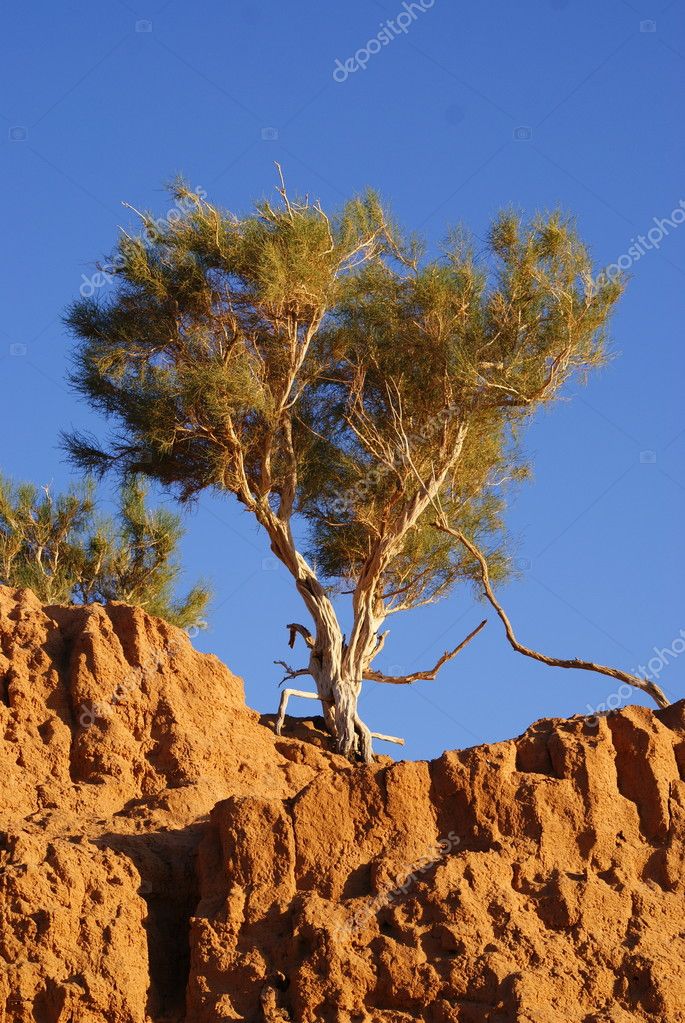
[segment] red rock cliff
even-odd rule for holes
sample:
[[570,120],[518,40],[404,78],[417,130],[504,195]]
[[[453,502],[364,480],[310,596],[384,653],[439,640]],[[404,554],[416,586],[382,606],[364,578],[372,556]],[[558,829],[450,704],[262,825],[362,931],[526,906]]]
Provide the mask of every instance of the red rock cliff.
[[445,754],[436,761],[355,767],[328,751],[325,736],[313,725],[289,723],[290,738],[275,737],[272,724],[244,706],[241,682],[213,657],[197,654],[183,633],[125,605],[84,608],[41,607],[29,592],[0,590],[0,1023],[208,1023],[221,1020],[359,1023],[560,1023],[684,1023],[685,1011],[685,702],[657,714],[634,706],[592,725],[583,719],[539,722],[517,740]]

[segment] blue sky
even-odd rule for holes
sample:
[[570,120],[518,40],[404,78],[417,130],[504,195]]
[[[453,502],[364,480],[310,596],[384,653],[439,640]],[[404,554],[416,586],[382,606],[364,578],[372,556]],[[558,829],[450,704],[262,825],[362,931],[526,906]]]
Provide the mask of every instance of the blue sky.
[[[573,212],[599,266],[626,257],[633,278],[613,325],[615,361],[538,420],[525,438],[536,475],[511,505],[509,518],[520,574],[501,594],[522,640],[558,656],[581,656],[633,670],[650,662],[672,699],[685,697],[685,657],[676,663],[685,624],[682,541],[685,429],[682,415],[685,231],[672,214],[684,199],[682,118],[685,39],[681,2],[548,0],[481,4],[436,0],[424,10],[395,0],[376,2],[171,2],[142,6],[122,0],[99,6],[39,1],[4,12],[0,100],[0,167],[5,205],[0,342],[0,394],[5,425],[0,469],[16,477],[63,486],[74,474],[55,445],[59,427],[104,428],[64,382],[71,347],[59,316],[116,238],[117,227],[134,223],[122,200],[164,214],[171,206],[162,184],[179,171],[217,203],[245,211],[252,198],[273,193],[277,159],[293,192],[310,192],[331,208],[365,185],[376,186],[402,223],[436,245],[449,226],[462,221],[481,235],[498,207],[513,205],[527,213],[559,206]],[[361,711],[373,729],[406,736],[409,758],[517,734],[538,717],[578,713],[606,701],[617,688],[609,679],[539,666],[511,652],[492,613],[488,627],[434,682],[398,689],[367,683]],[[260,710],[276,709],[279,672],[272,662],[287,655],[285,623],[304,615],[283,569],[274,565],[263,537],[231,500],[206,497],[188,516],[184,554],[189,576],[208,576],[217,592],[209,630],[196,641],[245,678],[248,701]],[[464,589],[431,608],[394,620],[381,667],[396,672],[426,668],[484,617],[484,608]],[[640,234],[654,240],[631,256],[628,250]]]

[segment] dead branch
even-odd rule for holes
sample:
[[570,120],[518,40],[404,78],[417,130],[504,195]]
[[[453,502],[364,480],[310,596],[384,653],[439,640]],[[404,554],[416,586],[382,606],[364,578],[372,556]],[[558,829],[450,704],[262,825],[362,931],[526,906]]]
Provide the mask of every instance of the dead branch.
[[294,219],[293,209],[287,194],[283,172],[281,166],[278,162],[275,162],[280,181],[280,185],[277,189],[283,200],[291,220]]
[[372,739],[376,739],[398,745],[403,746],[406,744],[404,738],[387,735],[381,733],[377,733],[372,731],[370,734]]
[[284,676],[279,684],[279,686],[283,685],[288,680],[306,675],[310,675],[311,673],[309,668],[294,669],[284,661],[280,660],[273,661],[273,663],[282,667],[285,672]]
[[452,651],[446,651],[431,670],[418,672],[405,676],[390,676],[368,668],[363,675],[364,680],[393,684],[410,684],[417,681],[424,680],[433,681],[442,667],[459,653],[484,627],[488,623],[486,618]]
[[486,597],[498,615],[504,626],[508,641],[517,652],[550,666],[562,668],[586,670],[614,678],[640,690],[648,694],[660,708],[668,707],[670,703],[660,687],[651,681],[611,667],[575,658],[571,659],[563,659],[551,657],[538,652],[520,643],[515,636],[510,620],[496,598],[491,583],[486,559],[481,550],[460,532],[441,522],[434,522],[435,527],[459,540],[479,564],[481,577]]
[[305,641],[308,647],[313,648],[314,646],[314,639],[309,629],[302,625],[297,623],[289,623],[286,627],[289,631],[289,647],[294,649],[295,638],[296,634],[300,634]]
[[275,725],[275,731],[277,735],[281,735],[286,713],[287,706],[290,696],[298,696],[302,698],[318,700],[319,698],[317,694],[306,691],[291,689],[286,689],[282,691],[277,718]]

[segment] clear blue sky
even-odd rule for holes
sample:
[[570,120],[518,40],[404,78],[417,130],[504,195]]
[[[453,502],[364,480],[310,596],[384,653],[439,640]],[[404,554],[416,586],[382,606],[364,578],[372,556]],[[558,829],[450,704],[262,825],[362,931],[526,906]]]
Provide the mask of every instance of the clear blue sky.
[[[55,446],[58,427],[103,428],[64,382],[70,346],[59,316],[130,217],[121,200],[165,214],[170,205],[161,185],[179,171],[217,203],[242,209],[275,186],[274,159],[282,163],[290,189],[315,194],[329,207],[369,184],[379,189],[403,223],[436,244],[448,226],[462,220],[480,234],[498,207],[513,204],[528,212],[560,205],[574,213],[599,265],[615,261],[684,199],[682,120],[685,43],[682,2],[549,0],[481,3],[438,0],[409,21],[401,1],[171,2],[143,6],[124,0],[102,5],[37,1],[4,12],[0,100],[1,170],[5,208],[0,374],[3,422],[1,468],[16,477],[65,484],[73,473]],[[502,594],[521,638],[558,656],[582,656],[634,670],[677,639],[685,625],[683,591],[683,324],[685,320],[685,226],[675,225],[633,264],[631,285],[614,322],[616,360],[585,387],[541,417],[526,437],[536,474],[509,510],[522,573]],[[578,713],[605,700],[617,688],[607,679],[541,667],[511,652],[493,615],[486,631],[435,682],[399,689],[367,684],[361,710],[373,729],[407,736],[407,756],[417,757],[518,733],[537,717]],[[210,628],[197,642],[244,676],[249,703],[263,711],[276,708],[279,673],[271,661],[287,656],[285,623],[304,615],[283,569],[274,568],[263,537],[231,500],[205,499],[189,514],[185,558],[191,573],[210,577],[217,593]],[[434,607],[394,621],[382,666],[405,672],[428,666],[483,618],[483,608],[464,590]],[[673,698],[685,696],[685,655],[658,677]],[[367,68],[332,77],[356,53]],[[384,46],[371,42],[389,19]]]

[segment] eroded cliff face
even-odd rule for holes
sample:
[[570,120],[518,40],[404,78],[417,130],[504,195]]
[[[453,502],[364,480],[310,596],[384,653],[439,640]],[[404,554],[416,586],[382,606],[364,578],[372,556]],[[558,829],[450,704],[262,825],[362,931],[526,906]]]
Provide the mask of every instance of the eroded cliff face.
[[431,763],[392,763],[385,757],[368,769],[354,766],[327,750],[327,739],[314,724],[288,723],[290,738],[275,737],[272,723],[245,707],[241,682],[215,658],[196,653],[185,634],[124,605],[81,609],[41,607],[29,591],[0,590],[0,1023],[207,1023],[222,1020],[358,1023],[455,1023],[685,1022],[685,702],[657,714],[634,706],[601,721],[540,721],[519,739],[446,754]]

